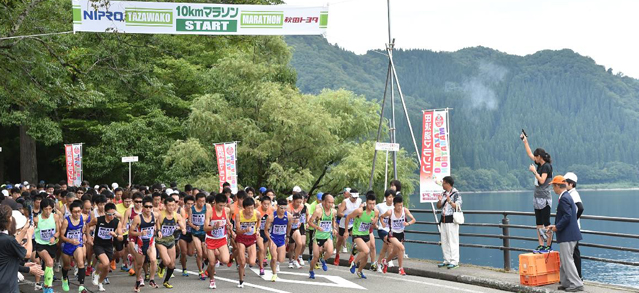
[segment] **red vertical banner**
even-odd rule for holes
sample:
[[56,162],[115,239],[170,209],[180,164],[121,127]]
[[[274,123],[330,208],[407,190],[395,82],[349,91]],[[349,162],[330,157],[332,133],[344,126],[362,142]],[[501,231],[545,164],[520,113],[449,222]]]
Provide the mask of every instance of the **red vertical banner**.
[[226,183],[226,162],[225,145],[223,144],[215,144],[215,146],[217,161],[219,177],[219,180],[220,192],[222,192],[222,186],[225,181]]
[[65,143],[66,170],[67,176],[67,184],[68,186],[72,186],[74,185],[75,173],[73,157],[73,146]]

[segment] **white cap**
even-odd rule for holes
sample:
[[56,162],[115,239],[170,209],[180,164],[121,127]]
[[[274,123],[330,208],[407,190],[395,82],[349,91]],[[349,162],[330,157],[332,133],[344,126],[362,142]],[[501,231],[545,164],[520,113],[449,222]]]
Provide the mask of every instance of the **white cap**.
[[577,175],[575,173],[571,172],[567,172],[564,176],[565,179],[568,179],[574,181],[576,183],[578,179]]
[[16,222],[16,229],[22,229],[25,225],[27,221],[26,217],[19,211],[15,210],[13,210],[12,213],[13,218]]
[[295,186],[293,189],[293,192],[301,192],[302,190],[299,186]]
[[287,198],[288,201],[292,201],[293,200],[293,196],[291,195],[288,197]]
[[25,181],[21,184],[25,186],[28,185],[29,185],[28,181]]
[[344,187],[344,193],[350,193],[351,189],[350,187],[346,187],[345,189]]
[[5,197],[9,197],[9,192],[5,189],[4,189],[1,191],[2,193]]
[[112,190],[114,190],[119,187],[118,183],[114,182],[111,186],[112,186]]
[[94,188],[96,191],[99,190],[100,186],[99,185],[95,185]]
[[173,190],[169,188],[166,189],[166,194],[168,195],[172,195],[173,194]]

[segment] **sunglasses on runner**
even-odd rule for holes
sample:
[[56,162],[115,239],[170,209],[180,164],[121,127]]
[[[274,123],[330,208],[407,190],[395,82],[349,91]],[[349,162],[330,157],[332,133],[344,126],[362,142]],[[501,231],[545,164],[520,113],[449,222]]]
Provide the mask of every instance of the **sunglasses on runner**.
[[149,206],[144,206],[144,208],[153,208],[153,206],[151,205]]
[[113,216],[116,214],[114,213],[106,213],[107,216]]
[[140,200],[139,201],[137,200],[133,202],[136,203],[141,203],[144,201]]

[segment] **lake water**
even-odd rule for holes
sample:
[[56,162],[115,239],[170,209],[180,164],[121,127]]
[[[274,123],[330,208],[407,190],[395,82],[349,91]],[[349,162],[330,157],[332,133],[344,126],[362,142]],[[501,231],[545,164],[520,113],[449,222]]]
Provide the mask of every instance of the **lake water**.
[[[639,191],[579,191],[585,207],[584,215],[614,216],[639,218]],[[532,212],[532,192],[514,193],[481,193],[463,194],[463,208],[469,210],[523,211]],[[598,282],[623,285],[639,288],[639,267],[622,265],[586,260],[582,260],[582,270],[584,279]],[[460,264],[467,263],[498,268],[503,268],[503,254],[502,250],[460,247]],[[627,233],[639,233],[639,223],[628,223],[586,220],[581,219],[582,230],[588,230]],[[582,256],[590,256],[639,262],[639,253],[615,250],[609,250],[580,246]],[[407,243],[407,253],[410,258],[441,260],[442,254],[440,246]],[[638,239],[620,238],[584,234],[582,242],[639,248]],[[502,215],[465,215],[466,222],[479,223],[501,223]],[[477,227],[461,226],[460,233],[501,234],[501,228],[493,227]],[[496,238],[461,237],[460,242],[501,246],[503,240]],[[510,224],[534,225],[534,217],[526,216],[509,216]],[[510,228],[510,235],[536,237],[534,230],[518,229]],[[407,234],[408,239],[416,240],[439,241],[439,236],[427,235]],[[511,240],[511,246],[534,249],[538,242]],[[431,209],[430,204],[420,204],[417,195],[411,197],[411,207],[418,209]],[[414,225],[410,230],[437,231],[435,225]],[[511,251],[511,268],[518,269],[518,256],[520,252]],[[418,221],[433,221],[433,214],[414,214]],[[553,194],[553,214],[557,204],[557,196]],[[553,248],[558,251],[558,245],[554,243]],[[554,217],[550,220],[554,224]],[[382,244],[378,242],[378,248]]]

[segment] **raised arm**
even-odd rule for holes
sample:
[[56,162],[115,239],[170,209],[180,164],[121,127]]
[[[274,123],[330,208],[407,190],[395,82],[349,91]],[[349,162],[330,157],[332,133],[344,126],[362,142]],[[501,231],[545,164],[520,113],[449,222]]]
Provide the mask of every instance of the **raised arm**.
[[525,147],[527,154],[530,159],[534,161],[534,156],[529,145],[527,137],[522,134],[519,136],[521,137]]

